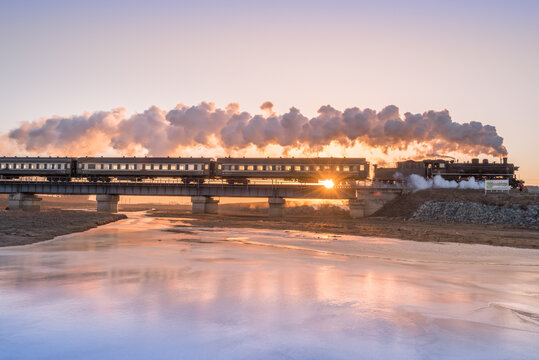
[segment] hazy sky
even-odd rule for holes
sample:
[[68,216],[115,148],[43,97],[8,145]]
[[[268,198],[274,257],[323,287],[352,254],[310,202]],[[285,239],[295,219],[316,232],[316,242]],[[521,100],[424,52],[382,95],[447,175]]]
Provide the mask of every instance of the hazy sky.
[[153,104],[168,110],[181,102],[191,105],[210,100],[222,107],[237,101],[245,111],[256,113],[262,101],[271,100],[279,114],[296,105],[306,116],[314,116],[321,105],[330,104],[339,109],[354,106],[380,109],[389,104],[398,105],[402,112],[448,109],[456,122],[478,121],[496,126],[509,152],[509,159],[521,166],[521,176],[530,183],[539,183],[539,122],[535,110],[539,96],[539,1],[241,1],[53,1],[2,0],[0,4],[0,134],[25,121],[55,115],[66,116],[83,112],[125,107],[129,113],[144,110]]

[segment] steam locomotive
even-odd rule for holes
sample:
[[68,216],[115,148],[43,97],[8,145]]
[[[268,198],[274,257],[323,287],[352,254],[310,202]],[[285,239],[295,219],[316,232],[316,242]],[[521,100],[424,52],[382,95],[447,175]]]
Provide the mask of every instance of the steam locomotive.
[[511,187],[515,188],[523,184],[522,180],[517,179],[515,173],[519,168],[513,164],[508,162],[505,156],[500,163],[490,162],[486,159],[481,162],[476,158],[472,159],[471,162],[458,163],[453,160],[433,159],[428,159],[420,161],[409,160],[398,162],[396,167],[386,168],[374,166],[374,181],[379,182],[393,184],[401,182],[405,182],[408,177],[413,174],[429,179],[439,175],[445,179],[458,181],[468,179],[472,177],[478,180],[487,179],[508,179]]
[[267,179],[280,179],[292,181],[307,182],[329,179],[339,182],[350,180],[367,180],[370,168],[366,158],[225,158],[215,160],[211,158],[155,157],[86,157],[80,158],[2,157],[0,161],[0,179],[17,179],[23,177],[43,177],[50,181],[70,181],[74,178],[84,178],[91,182],[109,182],[113,179],[135,181],[151,178],[179,178],[185,183],[201,183],[206,180],[221,179],[231,184],[247,184],[252,178]]

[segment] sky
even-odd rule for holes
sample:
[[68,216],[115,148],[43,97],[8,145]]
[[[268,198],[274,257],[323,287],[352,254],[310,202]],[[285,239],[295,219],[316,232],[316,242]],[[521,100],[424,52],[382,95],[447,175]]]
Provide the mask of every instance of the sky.
[[283,114],[294,105],[306,116],[315,116],[321,105],[329,105],[341,110],[350,107],[381,109],[393,103],[403,112],[422,113],[428,110],[448,110],[456,123],[477,121],[495,126],[508,151],[510,160],[521,167],[520,176],[530,184],[539,184],[539,123],[535,108],[539,93],[539,1],[342,1],[133,1],[14,1],[2,0],[0,4],[0,135],[25,122],[53,116],[67,116],[122,107],[130,114],[143,111],[154,105],[168,110],[180,103],[195,105],[208,100],[223,108],[231,102],[238,102],[242,110],[256,114],[264,101],[272,101],[275,113]]

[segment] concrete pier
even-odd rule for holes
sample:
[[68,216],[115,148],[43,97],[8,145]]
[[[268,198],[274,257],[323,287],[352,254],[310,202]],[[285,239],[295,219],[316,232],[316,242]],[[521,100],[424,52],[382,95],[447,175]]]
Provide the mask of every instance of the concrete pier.
[[350,216],[353,218],[359,218],[369,216],[373,214],[382,208],[385,204],[394,199],[402,194],[401,190],[396,191],[373,191],[358,193],[356,199],[350,199],[348,203],[349,207]]
[[116,213],[118,210],[119,195],[96,195],[97,205],[97,211]]
[[355,218],[361,218],[365,216],[365,203],[364,199],[352,199],[348,201],[350,217]]
[[283,216],[284,212],[285,203],[286,203],[285,199],[278,197],[270,197],[269,199],[268,197],[269,209],[269,216],[275,218],[279,218]]
[[192,214],[201,214],[205,213],[210,214],[218,214],[218,206],[219,200],[216,200],[211,197],[207,196],[191,196],[192,208]]
[[37,211],[41,210],[40,209],[40,202],[42,199],[38,197],[34,194],[24,193],[15,193],[13,194],[9,194],[8,198],[9,204],[9,210]]

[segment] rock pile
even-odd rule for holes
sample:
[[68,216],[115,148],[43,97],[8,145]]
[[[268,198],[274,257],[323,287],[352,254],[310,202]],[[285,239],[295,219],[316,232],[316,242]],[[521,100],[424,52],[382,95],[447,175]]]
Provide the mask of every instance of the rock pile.
[[419,207],[411,218],[414,221],[435,221],[446,222],[469,223],[498,224],[510,224],[524,226],[539,226],[539,205],[531,205],[523,206],[519,205],[503,206],[490,205],[473,202],[455,202],[427,201]]

